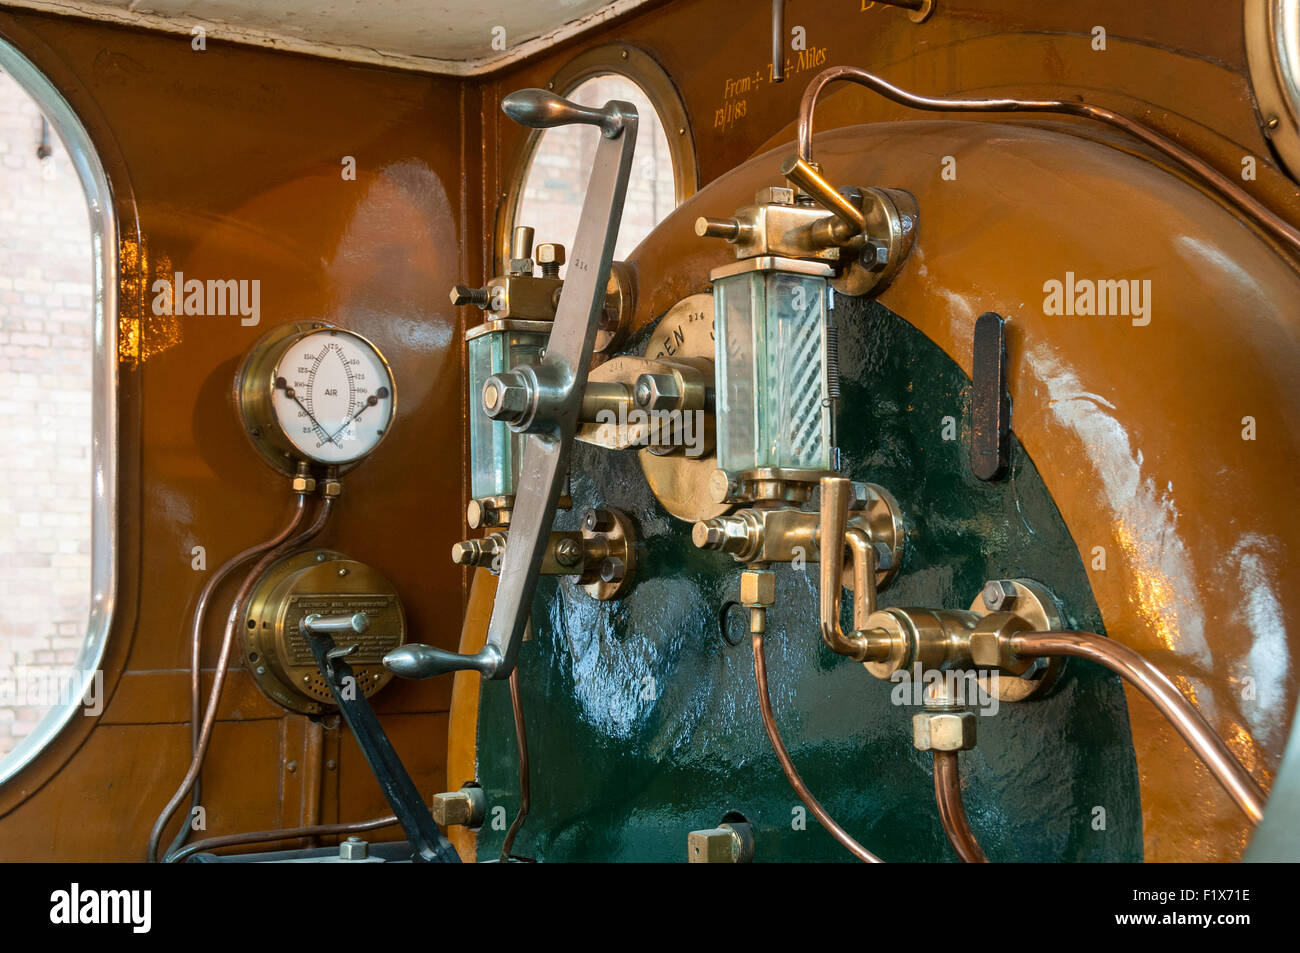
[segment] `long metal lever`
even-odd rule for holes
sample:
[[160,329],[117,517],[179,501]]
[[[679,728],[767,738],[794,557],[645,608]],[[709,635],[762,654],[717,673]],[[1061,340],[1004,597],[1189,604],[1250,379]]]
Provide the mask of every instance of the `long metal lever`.
[[418,678],[461,670],[474,670],[489,678],[506,679],[513,669],[531,606],[575,434],[598,324],[604,311],[606,290],[636,142],[638,115],[633,104],[614,100],[599,109],[578,105],[540,89],[526,89],[505,97],[502,111],[521,124],[537,128],[577,123],[598,125],[603,133],[595,157],[567,273],[545,355],[538,364],[521,366],[486,379],[482,396],[489,417],[507,422],[515,432],[527,433],[505,555],[484,649],[472,655],[458,655],[426,646],[406,646],[386,655],[383,663],[396,674]]

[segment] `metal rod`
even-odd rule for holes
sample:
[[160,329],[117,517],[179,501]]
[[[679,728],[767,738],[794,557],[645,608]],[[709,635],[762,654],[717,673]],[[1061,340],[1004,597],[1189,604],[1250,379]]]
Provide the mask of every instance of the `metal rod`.
[[520,808],[504,839],[499,859],[502,864],[509,861],[513,844],[530,810],[531,801],[530,790],[530,764],[526,730],[519,683],[518,668],[511,671],[509,679],[510,694],[515,726],[520,767],[520,785],[521,797]]
[[170,863],[179,863],[195,853],[225,847],[274,841],[359,833],[397,825],[399,821],[394,814],[368,821],[318,825],[217,836],[196,841],[180,850],[168,854],[164,861]]
[[[294,512],[288,524],[274,537],[242,551],[227,561],[210,576],[201,591],[192,617],[191,632],[191,732],[192,756],[197,752],[199,745],[201,710],[201,644],[208,605],[215,590],[239,565],[281,544],[296,531],[305,515],[306,494],[298,493]],[[184,843],[192,829],[190,824],[182,824],[168,851],[174,851]],[[196,777],[191,796],[191,813],[199,806],[201,794],[201,777]]]
[[784,14],[784,0],[772,0],[772,82],[777,83],[784,81],[785,77],[784,64],[784,41],[785,37]]
[[1082,102],[1054,100],[986,99],[979,100],[927,97],[904,91],[876,75],[855,67],[840,66],[825,70],[811,81],[802,98],[797,128],[798,158],[812,163],[813,112],[822,90],[831,82],[846,81],[862,85],[899,104],[924,111],[1002,113],[1024,112],[1057,114],[1092,120],[1119,129],[1173,160],[1215,191],[1296,255],[1300,255],[1300,232],[1203,159],[1147,126],[1105,108]]
[[790,785],[801,800],[831,835],[857,858],[865,862],[880,863],[881,859],[853,839],[826,811],[813,795],[798,773],[781,739],[775,720],[771,703],[765,660],[763,635],[756,631],[752,636],[755,675],[763,725],[771,745]]
[[199,734],[199,743],[182,783],[157,819],[151,832],[146,858],[151,862],[157,862],[158,848],[167,823],[191,788],[198,776],[210,742],[234,641],[234,634],[242,618],[243,604],[262,572],[284,553],[305,543],[316,536],[324,527],[329,517],[335,497],[325,499],[312,524],[301,533],[263,555],[249,572],[232,602],[212,685],[209,692],[208,708],[205,712]]
[[949,841],[960,858],[966,863],[987,863],[988,859],[980,847],[970,827],[961,796],[957,752],[933,750],[933,765],[935,796],[941,822]]
[[1171,723],[1251,822],[1256,825],[1262,818],[1267,797],[1197,709],[1162,672],[1135,651],[1113,640],[1094,633],[1072,631],[1015,634],[1008,640],[1014,655],[1025,657],[1062,656],[1083,658],[1100,664],[1115,672],[1144,694]]

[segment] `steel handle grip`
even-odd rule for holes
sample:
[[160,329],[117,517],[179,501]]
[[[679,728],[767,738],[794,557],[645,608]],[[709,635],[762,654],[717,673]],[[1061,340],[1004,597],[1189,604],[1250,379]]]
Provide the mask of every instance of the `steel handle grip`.
[[327,616],[316,614],[309,614],[301,620],[300,627],[304,633],[321,635],[352,634],[360,634],[366,632],[369,627],[369,618],[364,612],[351,615]]
[[406,644],[392,650],[385,655],[382,661],[384,666],[398,676],[413,679],[423,679],[458,671],[476,671],[487,677],[491,677],[501,663],[501,657],[494,647],[488,646],[478,653],[467,655],[458,654],[422,644]]
[[548,128],[573,124],[588,124],[600,127],[607,138],[616,138],[622,130],[624,114],[621,102],[611,101],[601,108],[584,106],[565,99],[551,92],[534,87],[509,94],[502,101],[502,110],[515,122],[531,128]]

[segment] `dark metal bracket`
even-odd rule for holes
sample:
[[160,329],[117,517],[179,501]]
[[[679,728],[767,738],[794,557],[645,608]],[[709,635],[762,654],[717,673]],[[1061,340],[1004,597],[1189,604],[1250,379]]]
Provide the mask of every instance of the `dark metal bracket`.
[[386,799],[406,834],[414,851],[416,860],[428,862],[460,863],[459,855],[438,827],[415,785],[381,726],[369,702],[359,689],[354,673],[345,658],[357,649],[355,645],[343,648],[337,647],[331,634],[321,634],[303,627],[320,673],[328,685],[344,720],[354,736]]
[[984,481],[994,481],[1004,476],[1009,464],[1010,424],[1010,398],[1007,390],[1006,365],[1005,322],[999,314],[988,312],[977,318],[974,334],[972,372],[970,463],[975,476]]

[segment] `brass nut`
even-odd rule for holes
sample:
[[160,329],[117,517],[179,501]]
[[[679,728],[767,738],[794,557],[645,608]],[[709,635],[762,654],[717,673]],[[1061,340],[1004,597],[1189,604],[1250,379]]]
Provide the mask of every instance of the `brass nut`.
[[342,485],[340,481],[333,479],[328,479],[323,482],[322,495],[326,498],[334,498],[340,496],[342,491]]
[[736,863],[741,861],[741,842],[736,832],[726,826],[713,829],[693,831],[688,834],[688,863]]
[[556,243],[544,243],[538,245],[535,250],[535,261],[540,264],[564,265],[566,260],[564,246]]
[[430,809],[435,822],[440,826],[459,826],[476,827],[481,826],[485,810],[485,800],[481,787],[467,786],[457,791],[435,794],[432,799]]
[[770,570],[746,570],[741,574],[740,599],[741,603],[746,606],[771,606],[775,600],[775,574]]
[[970,636],[969,649],[974,666],[983,669],[998,669],[1011,675],[1022,675],[1034,665],[1034,659],[1016,657],[1011,648],[1010,637],[1020,632],[1030,631],[1032,627],[1028,621],[1011,612],[992,612],[979,620]]
[[973,711],[955,712],[923,712],[913,716],[914,745],[918,750],[955,751],[973,749],[976,744],[976,716]]
[[351,836],[339,844],[339,859],[345,861],[361,861],[368,859],[368,843],[360,837]]
[[314,492],[316,488],[316,481],[314,477],[306,476],[294,476],[292,486],[294,493],[306,494]]

